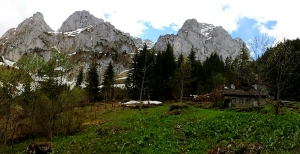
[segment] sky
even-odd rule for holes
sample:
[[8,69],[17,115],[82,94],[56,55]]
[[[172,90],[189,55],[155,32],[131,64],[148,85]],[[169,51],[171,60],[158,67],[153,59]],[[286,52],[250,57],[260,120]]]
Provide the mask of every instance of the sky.
[[87,10],[96,17],[101,18],[109,22],[121,31],[128,32],[132,36],[144,39],[150,39],[155,43],[160,35],[171,34],[176,34],[186,20],[194,18],[199,22],[204,22],[218,26],[222,26],[233,38],[240,37],[247,43],[252,41],[255,37],[266,36],[272,39],[281,40],[284,38],[291,39],[297,39],[300,35],[300,20],[296,17],[299,13],[298,1],[296,0],[240,0],[146,0],[71,0],[0,0],[0,37],[9,29],[15,27],[24,20],[30,17],[36,12],[40,12],[44,15],[44,19],[49,26],[54,30],[59,29],[62,24],[70,15],[76,11]]

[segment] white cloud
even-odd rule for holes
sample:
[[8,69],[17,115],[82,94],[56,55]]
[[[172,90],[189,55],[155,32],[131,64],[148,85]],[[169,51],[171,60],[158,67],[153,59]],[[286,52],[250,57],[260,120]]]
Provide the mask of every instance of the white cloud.
[[[0,35],[10,28],[15,27],[24,20],[33,14],[38,11],[43,13],[45,21],[49,24],[51,28],[55,30],[59,28],[63,22],[70,15],[74,12],[80,10],[87,10],[96,17],[105,19],[113,24],[117,28],[134,36],[139,36],[143,35],[143,30],[147,29],[144,23],[148,23],[155,28],[162,29],[170,26],[173,22],[172,28],[177,29],[182,26],[185,20],[194,18],[201,22],[211,23],[217,26],[221,26],[225,29],[230,32],[238,28],[237,22],[239,18],[246,17],[255,19],[260,23],[264,23],[271,20],[277,21],[277,25],[271,30],[269,30],[261,24],[259,28],[261,31],[275,37],[282,36],[293,39],[299,37],[298,29],[300,26],[300,20],[295,19],[298,12],[298,0],[292,0],[287,1],[281,0],[274,1],[272,0],[257,0],[247,1],[225,0],[201,0],[203,1],[195,0],[173,1],[153,0],[149,1],[143,0],[128,0],[124,1],[116,0],[100,0],[96,1],[90,0],[75,0],[71,1],[67,0],[53,0],[49,1],[35,0],[0,0],[0,8]],[[108,19],[105,18],[105,14],[109,14]]]
[[174,31],[177,31],[181,28],[177,25],[173,25],[172,28]]

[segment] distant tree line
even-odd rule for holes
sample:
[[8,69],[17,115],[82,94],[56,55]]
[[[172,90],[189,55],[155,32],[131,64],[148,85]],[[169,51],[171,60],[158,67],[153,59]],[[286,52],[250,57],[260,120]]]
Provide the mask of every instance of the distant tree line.
[[184,96],[203,94],[211,92],[215,87],[227,85],[231,83],[236,79],[232,67],[233,63],[230,58],[226,59],[228,64],[226,65],[221,57],[214,52],[214,53],[203,62],[196,59],[196,54],[193,48],[192,48],[188,57],[184,57],[181,53],[177,59],[175,58],[172,46],[168,43],[165,51],[158,51],[148,50],[146,44],[141,52],[135,55],[127,80],[127,88],[129,91],[131,98],[136,99],[151,97],[151,99],[179,99]]
[[[224,59],[214,51],[204,62],[196,59],[196,54],[193,47],[187,57],[180,55],[176,60],[172,46],[168,43],[164,51],[158,51],[148,50],[146,44],[141,52],[135,55],[127,80],[127,88],[132,99],[146,99],[150,96],[153,99],[175,99],[179,100],[183,96],[196,95],[209,93],[214,89],[219,87],[223,88],[224,86],[229,87],[232,83],[238,89],[247,90],[254,89],[259,90],[255,86],[264,86],[268,88],[270,95],[274,96],[276,100],[283,99],[296,100],[300,100],[300,93],[299,89],[300,79],[299,75],[300,71],[300,40],[285,40],[277,44],[273,47],[269,47],[262,51],[255,59],[251,57],[248,47],[244,44],[236,58],[228,57]],[[256,46],[267,46],[267,44],[256,44]]]

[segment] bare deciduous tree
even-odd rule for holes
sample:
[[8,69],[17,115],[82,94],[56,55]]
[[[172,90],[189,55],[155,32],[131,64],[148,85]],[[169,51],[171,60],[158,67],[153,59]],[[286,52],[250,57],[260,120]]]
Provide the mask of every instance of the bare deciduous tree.
[[175,93],[179,94],[180,98],[180,102],[182,102],[182,97],[183,99],[185,85],[191,82],[191,67],[190,62],[186,59],[184,59],[184,62],[182,62],[180,67],[175,71],[175,74],[171,81],[171,82],[173,86],[173,91],[175,91]]
[[252,82],[256,83],[255,84],[255,89],[258,90],[258,106],[261,106],[261,95],[264,93],[266,93],[266,90],[263,85],[264,84],[266,83],[267,75],[268,70],[267,72],[265,65],[266,65],[266,60],[261,58],[260,57],[266,52],[268,48],[270,48],[274,41],[272,41],[272,39],[266,35],[262,35],[255,37],[253,41],[249,42],[248,46],[249,46],[251,54],[254,59],[253,65],[253,69],[254,78],[252,78]]
[[299,65],[298,62],[299,60],[294,57],[299,57],[299,52],[297,51],[293,51],[293,47],[285,40],[284,41],[279,43],[273,48],[268,51],[267,56],[268,56],[266,61],[268,73],[268,80],[271,85],[272,89],[276,94],[276,98],[277,102],[276,107],[276,114],[280,113],[279,112],[280,98],[283,91],[287,88],[288,84],[288,79],[293,75],[297,65]]

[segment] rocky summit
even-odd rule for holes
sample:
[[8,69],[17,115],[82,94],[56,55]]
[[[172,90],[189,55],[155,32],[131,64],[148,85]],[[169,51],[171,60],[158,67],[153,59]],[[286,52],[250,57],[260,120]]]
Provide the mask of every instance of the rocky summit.
[[109,53],[113,51],[121,53],[125,51],[128,53],[137,51],[138,44],[135,43],[130,35],[117,29],[108,22],[104,22],[103,19],[96,18],[87,11],[76,11],[70,16],[66,20],[59,29],[55,31],[50,28],[44,20],[43,15],[39,12],[24,21],[15,28],[8,30],[0,39],[0,55],[9,60],[16,62],[26,53],[37,52],[47,60],[51,58],[51,50],[55,50],[63,52],[66,54],[74,55],[81,51],[89,51],[99,53]]
[[83,52],[90,54],[89,56],[85,56],[87,62],[92,53],[96,53],[106,55],[111,55],[121,53],[133,53],[142,49],[144,44],[148,45],[148,49],[165,50],[168,41],[173,47],[174,53],[177,57],[181,52],[184,56],[188,55],[193,47],[196,52],[196,57],[202,61],[204,61],[212,52],[216,52],[224,58],[229,57],[236,58],[244,42],[239,38],[232,39],[230,35],[222,27],[204,23],[198,23],[196,19],[190,19],[186,21],[176,35],[171,34],[160,36],[158,40],[155,44],[148,39],[144,40],[132,37],[129,34],[117,29],[111,24],[94,16],[87,11],[76,11],[66,19],[58,30],[52,30],[44,20],[42,13],[38,12],[21,23],[15,28],[9,29],[0,39],[0,56],[9,61],[16,62],[26,53],[37,53],[45,58],[45,60],[49,60],[51,56],[51,51],[56,50],[72,56]]
[[21,58],[24,53],[27,52],[33,51],[35,48],[39,48],[41,50],[41,54],[45,56],[45,57],[49,57],[48,52],[44,52],[50,49],[53,45],[52,40],[54,39],[49,38],[46,32],[51,31],[53,31],[47,24],[44,20],[44,18],[42,14],[38,12],[39,13],[35,13],[32,17],[28,18],[18,25],[18,26],[19,27],[10,29],[5,33],[3,35],[0,39],[0,55],[12,61],[16,61]]
[[222,56],[224,60],[226,57],[230,57],[235,58],[239,53],[244,43],[240,38],[232,39],[228,32],[220,26],[215,26],[211,24],[204,23],[200,23],[195,19],[186,20],[181,29],[178,31],[177,35],[170,34],[162,36],[160,36],[158,40],[155,44],[153,48],[156,50],[165,50],[166,46],[168,42],[173,46],[174,54],[177,56],[181,54],[187,56],[190,52],[192,47],[196,53],[196,58],[204,61],[208,57],[214,52]]

